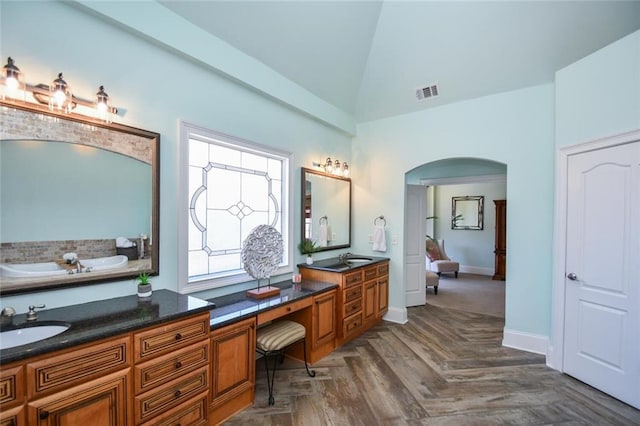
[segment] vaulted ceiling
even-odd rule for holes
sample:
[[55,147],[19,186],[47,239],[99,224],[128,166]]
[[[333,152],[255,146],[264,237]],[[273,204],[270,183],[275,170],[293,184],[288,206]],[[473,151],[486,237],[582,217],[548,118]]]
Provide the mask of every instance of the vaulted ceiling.
[[[204,30],[255,59],[362,122],[415,111],[458,101],[554,81],[554,72],[640,28],[640,1],[380,1],[186,1],[168,0],[159,3]],[[416,88],[438,84],[439,96],[420,101],[416,100]]]

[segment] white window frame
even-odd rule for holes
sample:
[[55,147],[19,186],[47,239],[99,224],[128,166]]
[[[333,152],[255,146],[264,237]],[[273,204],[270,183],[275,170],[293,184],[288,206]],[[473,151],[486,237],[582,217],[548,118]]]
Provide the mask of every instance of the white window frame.
[[178,191],[178,290],[180,294],[185,294],[219,288],[236,284],[255,281],[252,277],[245,272],[189,281],[188,270],[188,240],[189,202],[188,186],[189,172],[189,139],[194,138],[204,141],[217,141],[229,146],[260,154],[274,155],[284,159],[287,164],[285,176],[282,177],[282,185],[287,189],[284,195],[288,200],[282,200],[281,212],[282,218],[282,229],[288,234],[282,236],[285,249],[284,258],[286,262],[273,273],[273,277],[293,272],[294,255],[292,205],[294,200],[292,179],[293,173],[293,156],[291,152],[284,151],[212,130],[207,129],[191,123],[180,121],[180,130],[178,152],[178,170],[179,176]]

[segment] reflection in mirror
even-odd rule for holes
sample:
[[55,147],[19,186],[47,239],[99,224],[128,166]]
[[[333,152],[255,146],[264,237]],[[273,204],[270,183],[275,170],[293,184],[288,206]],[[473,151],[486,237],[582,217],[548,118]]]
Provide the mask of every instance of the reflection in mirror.
[[312,239],[318,247],[317,251],[323,251],[350,247],[351,233],[351,183],[350,179],[302,167],[302,239]]
[[483,230],[483,206],[484,196],[465,196],[463,197],[452,197],[452,223],[451,228],[461,230]]
[[158,274],[159,200],[159,134],[116,124],[107,124],[71,114],[66,116],[52,116],[47,109],[2,102],[0,112],[3,134],[0,143],[0,293],[9,294],[94,283],[137,276],[141,272]]

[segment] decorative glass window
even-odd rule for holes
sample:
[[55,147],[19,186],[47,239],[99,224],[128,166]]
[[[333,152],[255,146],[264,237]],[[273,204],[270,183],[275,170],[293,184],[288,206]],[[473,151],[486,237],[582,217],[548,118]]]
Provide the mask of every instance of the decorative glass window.
[[272,226],[282,234],[284,246],[282,262],[274,275],[290,271],[292,259],[289,208],[291,154],[279,151],[226,135],[202,129],[183,123],[183,152],[186,156],[188,188],[187,193],[187,259],[188,287],[193,291],[252,280],[244,271],[241,256],[243,242],[253,229],[263,224]]

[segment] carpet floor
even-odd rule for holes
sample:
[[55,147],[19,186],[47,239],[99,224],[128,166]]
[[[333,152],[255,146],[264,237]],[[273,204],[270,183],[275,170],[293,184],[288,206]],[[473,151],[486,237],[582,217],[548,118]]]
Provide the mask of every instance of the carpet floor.
[[505,312],[505,281],[494,281],[488,276],[464,273],[460,273],[457,279],[452,274],[444,274],[440,277],[437,296],[434,292],[434,287],[427,287],[427,304],[444,308],[448,308],[488,315],[504,318]]

